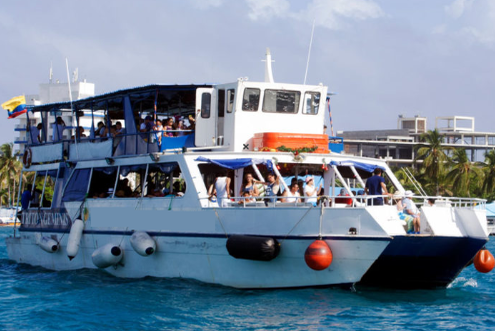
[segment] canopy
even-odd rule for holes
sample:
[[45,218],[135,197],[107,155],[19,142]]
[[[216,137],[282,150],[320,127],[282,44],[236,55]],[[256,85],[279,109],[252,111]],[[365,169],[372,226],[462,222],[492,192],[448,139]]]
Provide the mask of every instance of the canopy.
[[223,168],[232,169],[230,170],[235,170],[243,168],[250,166],[254,163],[255,164],[265,164],[271,171],[273,166],[271,160],[257,159],[247,158],[225,159],[209,159],[201,156],[194,160],[197,161],[205,162],[217,165]]
[[486,204],[486,213],[487,217],[495,217],[495,202],[491,202],[493,203]]
[[345,160],[343,161],[332,161],[331,160],[330,165],[341,166],[354,166],[354,168],[362,170],[368,172],[372,173],[376,168],[381,168],[379,169],[385,170],[385,168],[378,165],[363,163],[349,160]]

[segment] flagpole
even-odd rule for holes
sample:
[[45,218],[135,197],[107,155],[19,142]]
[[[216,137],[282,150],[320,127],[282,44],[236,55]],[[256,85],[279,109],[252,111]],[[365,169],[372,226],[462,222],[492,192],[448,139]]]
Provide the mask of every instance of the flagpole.
[[[68,80],[69,97],[71,110],[72,114],[72,123],[74,123],[74,118],[75,114],[74,113],[72,96],[71,89],[70,78],[68,62],[68,58],[66,56],[66,68]],[[74,138],[75,145],[77,158],[79,159],[78,146],[77,140],[78,127],[76,127]]]

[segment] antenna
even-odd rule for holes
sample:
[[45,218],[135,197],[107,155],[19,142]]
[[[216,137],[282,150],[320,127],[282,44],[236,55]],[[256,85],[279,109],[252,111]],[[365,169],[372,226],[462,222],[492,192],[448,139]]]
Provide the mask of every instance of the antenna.
[[[72,103],[72,97],[70,79],[69,69],[68,60],[66,56],[66,67],[68,83],[69,97],[71,110],[72,112],[72,123],[74,120],[74,111]],[[78,133],[78,126],[76,125],[75,135],[74,143],[75,141],[76,152],[77,158],[79,158],[78,147],[78,143],[77,143],[79,131]]]
[[50,85],[52,83],[53,73],[53,69],[52,60],[51,62],[50,69],[49,77],[49,81]]
[[266,60],[261,60],[266,62],[265,69],[265,82],[274,83],[274,82],[271,63],[275,61],[272,61],[271,56],[270,50],[271,49],[267,48],[266,55]]
[[315,20],[313,20],[313,22],[311,36],[309,47],[308,54],[307,62],[305,75],[304,77],[304,81],[303,85],[307,84],[306,83],[307,75],[309,66],[310,56],[312,45],[313,38],[315,25]]

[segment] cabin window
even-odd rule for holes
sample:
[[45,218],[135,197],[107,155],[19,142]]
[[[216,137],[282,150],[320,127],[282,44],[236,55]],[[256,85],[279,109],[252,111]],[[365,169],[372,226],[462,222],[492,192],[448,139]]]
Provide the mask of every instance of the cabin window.
[[144,183],[144,179],[146,175],[146,164],[142,165],[122,166],[121,165],[115,195],[116,198],[124,198],[141,197],[143,189]]
[[297,113],[299,108],[300,92],[298,91],[269,90],[268,90],[265,90],[263,105],[263,112],[289,113]]
[[149,166],[147,180],[145,190],[147,197],[160,197],[176,195],[181,197],[185,191],[185,182],[181,175],[180,169],[177,163],[173,162],[174,163],[166,163],[150,164]]
[[223,89],[219,89],[218,92],[218,98],[217,102],[218,106],[218,117],[224,117],[225,111],[225,90]]
[[204,93],[202,94],[201,103],[201,117],[204,118],[210,118],[210,112],[211,98],[211,94],[209,93]]
[[91,180],[88,197],[97,198],[106,198],[113,197],[115,182],[116,181],[117,167],[103,167],[101,168],[94,168],[92,173]]
[[227,113],[232,113],[234,108],[235,96],[235,89],[230,89],[228,90],[227,91]]
[[310,114],[314,115],[318,114],[320,103],[320,93],[316,92],[306,92],[305,95],[305,101],[303,111],[304,114]]
[[86,196],[87,191],[91,172],[91,169],[75,169],[72,174],[70,179],[65,189],[63,197],[63,201],[83,201]]
[[245,111],[257,111],[259,106],[260,96],[260,89],[254,88],[246,88],[244,91],[243,99],[243,103],[242,110]]
[[36,208],[40,207],[45,208],[50,208],[52,203],[54,191],[55,184],[57,176],[57,170],[50,170],[48,171],[39,171],[36,173],[35,184],[33,190],[33,197],[30,204],[30,208]]

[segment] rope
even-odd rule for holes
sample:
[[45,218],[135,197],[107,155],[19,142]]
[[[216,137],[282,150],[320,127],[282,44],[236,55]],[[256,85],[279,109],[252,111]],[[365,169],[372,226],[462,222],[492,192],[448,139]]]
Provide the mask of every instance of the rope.
[[214,211],[217,218],[227,239],[228,239],[228,235],[222,222],[223,221],[221,221],[216,208],[214,208]]
[[285,236],[281,241],[280,244],[282,244],[290,234],[298,225],[305,217],[313,207],[314,206],[312,206],[308,208],[306,212],[293,227]]

